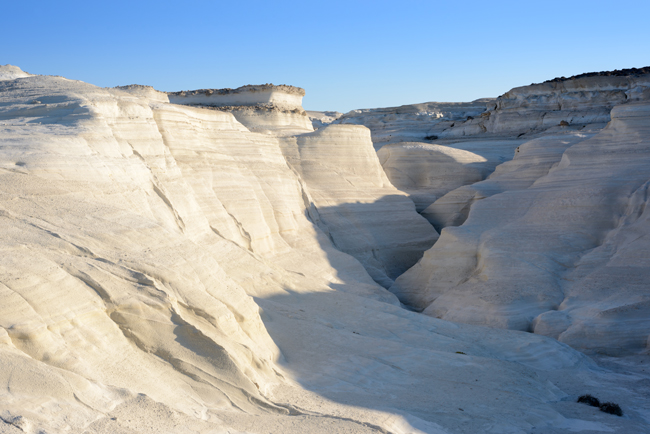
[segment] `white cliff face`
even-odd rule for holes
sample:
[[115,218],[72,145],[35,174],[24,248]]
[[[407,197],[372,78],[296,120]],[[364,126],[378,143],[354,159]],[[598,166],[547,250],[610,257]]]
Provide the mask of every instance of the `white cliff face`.
[[[395,108],[351,111],[336,122],[364,124],[372,130],[374,144],[382,161],[382,165],[392,183],[409,194],[420,212],[440,231],[443,227],[460,225],[466,219],[472,203],[487,196],[470,188],[456,189],[483,180],[500,164],[512,159],[518,146],[533,139],[549,136],[575,137],[591,135],[600,130],[610,121],[610,111],[615,105],[646,98],[650,91],[650,75],[646,68],[612,73],[588,74],[567,79],[556,79],[540,84],[516,88],[495,99],[478,100],[472,103],[429,103]],[[547,139],[548,147],[555,147],[553,139]],[[477,156],[472,157],[457,150],[465,150]],[[386,149],[381,148],[388,142],[393,142]],[[481,104],[486,104],[487,109],[481,108]]]
[[302,100],[305,94],[305,90],[294,86],[265,84],[266,85],[249,85],[240,87],[236,89],[203,89],[190,91],[168,92],[170,102],[176,104],[210,106],[253,106],[265,104],[272,104],[294,109],[298,108],[302,109]]
[[[472,184],[466,181],[464,186],[450,191],[438,199],[420,213],[439,231],[448,226],[458,226],[464,223],[467,218],[472,205],[477,201],[509,189],[516,189],[527,188],[541,176],[545,175],[552,167],[558,163],[564,151],[571,145],[594,135],[598,130],[550,134],[528,141],[503,140],[493,141],[474,141],[460,142],[450,146],[494,147],[501,143],[510,145],[509,153],[515,158],[511,161],[503,155],[501,162],[494,164],[489,172],[489,179],[494,181],[479,182]],[[449,186],[454,186],[454,182],[450,182]],[[511,148],[518,144],[516,149]]]
[[599,134],[580,134],[550,135],[528,142],[520,147],[513,161],[503,164],[485,181],[453,191],[424,211],[447,225],[463,212],[470,214],[462,226],[443,229],[439,242],[426,253],[422,261],[398,279],[391,290],[425,310],[427,314],[451,320],[532,331],[554,337],[577,348],[617,354],[641,350],[647,347],[649,312],[647,306],[645,284],[650,263],[640,251],[650,248],[644,237],[646,189],[650,164],[650,107],[647,102],[634,102],[613,108],[611,124]]
[[278,136],[283,135],[294,135],[314,130],[310,119],[302,106],[302,99],[305,94],[304,89],[292,86],[268,84],[264,85],[249,85],[234,89],[205,89],[190,91],[172,92],[168,93],[170,103],[210,108],[232,113],[239,122],[243,124],[251,131]]
[[432,136],[428,133],[434,126],[439,124],[450,125],[456,122],[464,122],[470,117],[475,117],[486,111],[486,104],[495,102],[491,97],[466,103],[458,103],[432,102],[395,107],[353,110],[338,118],[333,122],[343,124],[363,125],[371,130],[373,144],[377,150],[387,143],[418,141],[422,141],[428,136]]
[[[618,104],[647,99],[650,94],[650,71],[644,68],[606,73],[585,74],[576,77],[556,79],[540,84],[516,88],[494,100],[478,100],[473,103],[486,102],[488,110],[465,118],[468,103],[450,103],[445,106],[449,110],[435,120],[428,120],[419,113],[414,118],[411,112],[417,107],[435,104],[431,103],[403,107],[357,111],[364,115],[350,118],[371,128],[383,167],[392,183],[408,194],[416,204],[417,209],[438,231],[447,226],[458,226],[464,222],[474,202],[492,194],[482,185],[475,188],[470,185],[487,178],[497,166],[512,159],[521,144],[526,143],[551,154],[564,150],[567,144],[599,132],[609,122],[611,109]],[[397,142],[386,146],[382,131],[394,131]],[[426,141],[421,138],[424,125],[428,127]],[[408,142],[405,138],[410,134],[419,141]],[[532,171],[525,175],[533,178],[537,175]],[[352,112],[340,119],[345,122]]]
[[[598,368],[585,356],[544,336],[451,323],[400,308],[394,295],[377,285],[358,260],[336,248],[337,230],[355,225],[380,252],[391,247],[377,230],[422,221],[387,182],[369,145],[367,129],[338,125],[291,139],[253,133],[230,113],[168,103],[150,88],[106,89],[62,78],[37,76],[0,81],[0,295],[0,432],[94,433],[195,432],[369,433],[381,430],[397,433],[507,432],[580,430],[644,432],[647,395],[628,379]],[[572,401],[583,392],[622,404],[626,418],[603,415]],[[397,197],[389,206],[373,205],[371,197]],[[346,206],[357,202],[368,206],[369,214]]]
[[339,112],[333,111],[306,111],[312,123],[314,129],[318,129],[328,125],[332,123],[344,114]]
[[[475,183],[484,179],[500,164],[510,159],[516,147],[524,141],[502,139],[500,140],[454,142],[443,145],[419,142],[404,142],[386,145],[379,149],[378,154],[383,168],[393,185],[407,193],[414,202],[418,212],[422,212],[447,193],[462,186]],[[430,221],[439,232],[441,227],[428,213],[421,214]]]
[[429,133],[444,138],[455,138],[486,133],[499,136],[518,136],[539,134],[546,131],[551,132],[570,129],[575,130],[602,128],[610,121],[610,111],[614,106],[638,99],[650,86],[650,74],[645,70],[639,70],[628,75],[596,76],[588,76],[565,79],[558,79],[539,84],[515,88],[488,104],[488,110],[479,116],[461,123],[457,122],[453,125],[440,124],[431,129]]
[[329,236],[337,248],[352,255],[362,263],[373,279],[385,287],[390,287],[395,279],[418,261],[424,251],[432,245],[439,236],[426,220],[418,215],[412,202],[400,191],[393,187],[383,171],[372,145],[368,129],[360,126],[344,125],[330,125],[313,133],[300,135],[283,141],[282,149],[290,166],[294,168],[304,183],[307,194],[305,201],[318,210],[317,222]]
[[254,107],[239,106],[220,109],[232,113],[238,121],[247,127],[250,131],[277,136],[290,136],[313,131],[314,129],[310,120],[305,111],[301,109],[285,109],[274,106],[260,106]]

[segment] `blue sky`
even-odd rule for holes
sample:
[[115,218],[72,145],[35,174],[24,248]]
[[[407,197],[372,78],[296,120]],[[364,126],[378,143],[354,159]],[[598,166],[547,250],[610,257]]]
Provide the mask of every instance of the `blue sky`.
[[165,91],[231,87],[260,83],[291,84],[307,89],[304,105],[305,109],[346,111],[357,108],[382,107],[429,101],[466,101],[501,94],[513,87],[584,72],[650,66],[650,1],[474,1],[253,1],[85,1],[55,1],[3,2],[0,17],[0,64],[14,64],[31,73],[59,75],[103,86],[146,84]]

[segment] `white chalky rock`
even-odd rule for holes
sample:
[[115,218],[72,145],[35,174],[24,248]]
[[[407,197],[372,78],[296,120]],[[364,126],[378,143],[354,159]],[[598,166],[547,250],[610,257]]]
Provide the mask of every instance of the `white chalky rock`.
[[[147,88],[105,89],[63,78],[35,76],[0,81],[0,432],[97,433],[173,432],[178,433],[411,433],[573,431],[645,432],[646,389],[633,386],[639,381],[598,369],[588,357],[545,336],[447,322],[402,309],[393,295],[375,283],[356,259],[333,247],[337,229],[354,227],[368,235],[364,241],[382,253],[398,247],[397,238],[379,234],[377,227],[422,222],[381,173],[364,128],[335,126],[291,140],[251,132],[230,113],[166,103],[164,96]],[[620,403],[627,417],[604,416],[572,401],[586,391]],[[611,242],[635,242],[623,234]],[[558,327],[549,319],[547,329]]]
[[423,214],[434,213],[447,225],[459,214],[468,212],[453,203],[474,202],[463,226],[445,228],[436,244],[417,265],[399,278],[390,290],[430,315],[455,321],[532,331],[552,336],[577,348],[618,354],[641,350],[647,346],[650,312],[646,283],[650,277],[650,259],[644,252],[649,251],[646,209],[650,167],[650,103],[634,102],[613,108],[609,126],[597,134],[570,133],[563,136],[545,136],[522,145],[513,161],[503,164],[485,181],[453,191],[427,209]]
[[455,102],[431,102],[394,107],[353,110],[336,119],[333,123],[361,125],[368,127],[371,131],[372,139],[376,150],[387,143],[421,141],[429,135],[431,140],[438,138],[428,133],[433,127],[443,125],[447,127],[458,122],[464,122],[470,118],[479,116],[486,111],[486,104],[494,104],[495,98],[485,98],[470,102],[459,103]]

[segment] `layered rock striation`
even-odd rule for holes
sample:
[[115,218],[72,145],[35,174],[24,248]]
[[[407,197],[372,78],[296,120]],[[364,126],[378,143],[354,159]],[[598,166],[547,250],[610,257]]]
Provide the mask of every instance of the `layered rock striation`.
[[446,138],[472,136],[485,133],[500,136],[528,136],[545,132],[555,132],[562,129],[572,129],[576,130],[602,128],[610,121],[610,112],[614,106],[643,98],[650,88],[650,73],[645,69],[634,69],[626,73],[607,75],[603,73],[599,75],[587,74],[566,79],[556,79],[537,84],[515,88],[498,97],[494,103],[488,104],[488,110],[479,116],[461,123],[447,124],[439,124],[430,130],[428,134]]
[[385,287],[390,287],[395,279],[419,260],[421,256],[438,238],[438,234],[427,221],[416,213],[413,202],[402,192],[396,189],[387,178],[374,151],[368,129],[360,126],[344,125],[331,125],[311,133],[282,139],[282,149],[289,165],[294,168],[304,184],[307,204],[318,212],[314,219],[338,249],[350,254],[360,261],[375,281]]
[[[603,75],[578,78],[515,89],[502,97],[491,119],[501,119],[501,133],[517,134],[523,128],[537,133],[516,149],[513,160],[500,164],[486,180],[449,191],[421,213],[441,231],[441,237],[418,264],[398,279],[391,290],[407,302],[434,316],[456,321],[529,331],[554,337],[579,349],[614,354],[626,354],[647,348],[650,313],[645,282],[650,264],[643,251],[650,249],[645,228],[646,186],[650,179],[649,91],[645,87],[648,75],[614,76]],[[583,128],[555,127],[542,131],[535,127],[550,100],[576,102],[559,110],[561,115],[583,112],[583,119],[609,121],[602,131],[597,122]],[[518,121],[509,123],[505,120],[518,111]],[[546,99],[539,95],[555,95]]]
[[304,89],[292,86],[283,85],[263,84],[265,85],[248,85],[233,89],[203,89],[190,91],[168,92],[169,102],[176,104],[195,106],[230,112],[243,124],[252,131],[276,135],[291,135],[314,130],[310,119],[302,106],[302,99],[305,94]]
[[[430,227],[418,235],[416,226],[423,222],[408,199],[386,181],[364,127],[336,125],[293,137],[252,132],[230,112],[168,103],[165,95],[140,85],[111,90],[57,77],[19,75],[0,66],[0,262],[0,432],[94,433],[193,432],[367,433],[381,431],[399,433],[502,432],[579,430],[641,432],[648,426],[643,417],[648,393],[633,380],[598,369],[589,358],[545,336],[448,322],[402,309],[396,297],[376,283],[356,258],[340,250],[348,237],[379,262],[394,253],[411,255],[399,241],[436,235]],[[627,417],[607,419],[571,401],[586,391],[621,404]]]
[[248,85],[233,89],[228,88],[220,89],[203,89],[187,91],[172,92],[168,92],[169,101],[176,104],[211,106],[253,106],[265,104],[272,104],[289,108],[298,109],[302,109],[302,100],[305,94],[304,89],[297,87],[285,85],[262,84],[264,85]]
[[438,137],[433,137],[429,132],[434,126],[440,124],[449,125],[475,117],[486,111],[486,104],[495,102],[493,98],[483,98],[472,102],[458,103],[432,102],[384,108],[354,110],[343,115],[334,120],[333,123],[363,125],[370,129],[374,146],[378,149],[385,144],[406,141],[421,141],[428,137],[432,140]]

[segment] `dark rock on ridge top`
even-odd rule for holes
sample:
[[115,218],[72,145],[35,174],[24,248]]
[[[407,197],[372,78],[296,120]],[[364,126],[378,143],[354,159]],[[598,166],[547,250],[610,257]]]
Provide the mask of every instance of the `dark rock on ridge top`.
[[[597,76],[637,76],[646,74],[650,74],[650,66],[639,68],[632,68],[610,71],[590,72],[577,75],[569,77],[557,77],[553,79],[544,81],[543,83],[561,82],[565,81]],[[532,83],[532,85],[536,83]]]

